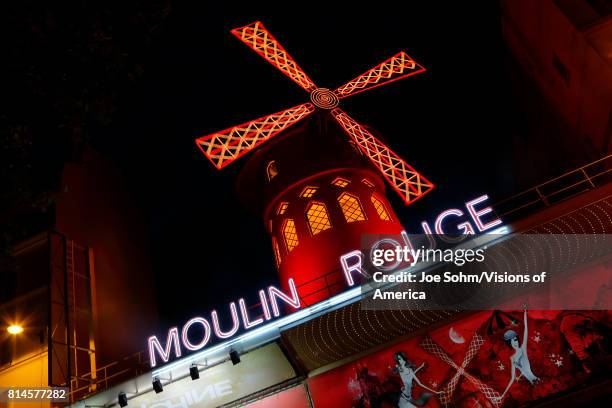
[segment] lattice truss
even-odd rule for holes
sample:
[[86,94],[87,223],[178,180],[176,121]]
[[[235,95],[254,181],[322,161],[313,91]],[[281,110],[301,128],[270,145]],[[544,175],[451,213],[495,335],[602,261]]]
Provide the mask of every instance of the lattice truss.
[[410,75],[414,75],[426,71],[423,67],[419,65],[404,52],[401,52],[347,83],[334,91],[339,98],[343,98],[377,86],[383,85],[387,82],[401,79]]
[[[323,88],[318,88],[280,44],[260,22],[255,22],[231,31],[234,35],[267,61],[282,72],[310,94],[312,103],[306,103],[223,130],[197,139],[196,143],[209,160],[219,169],[224,167],[317,110],[326,110],[335,108],[338,100],[425,71],[423,67],[418,64],[404,52],[400,52],[333,91]],[[379,170],[408,205],[431,190],[434,186],[392,151],[341,110],[337,108],[332,111],[333,116]]]
[[452,396],[461,378],[464,377],[478,389],[488,400],[493,407],[499,407],[501,402],[501,394],[497,391],[466,371],[466,368],[484,343],[484,339],[476,332],[471,340],[461,366],[457,365],[440,346],[433,341],[430,337],[426,337],[421,344],[421,347],[428,352],[453,367],[456,371],[453,377],[449,380],[439,396],[439,400],[445,407],[452,406]]
[[423,195],[433,187],[433,184],[426,179],[415,170],[390,149],[359,124],[340,109],[336,108],[331,113],[350,136],[351,136],[361,150],[369,157],[373,164],[377,167],[387,180],[407,203],[414,201]]
[[235,126],[219,132],[197,139],[197,143],[201,150],[212,162],[219,170],[296,122],[300,120],[314,111],[314,105],[307,103],[286,110]]

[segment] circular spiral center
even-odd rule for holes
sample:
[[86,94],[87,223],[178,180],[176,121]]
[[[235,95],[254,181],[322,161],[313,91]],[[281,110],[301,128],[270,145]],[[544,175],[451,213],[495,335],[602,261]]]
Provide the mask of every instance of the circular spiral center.
[[332,109],[338,105],[339,101],[338,97],[331,91],[325,88],[318,88],[313,91],[310,95],[310,99],[314,105],[322,109]]

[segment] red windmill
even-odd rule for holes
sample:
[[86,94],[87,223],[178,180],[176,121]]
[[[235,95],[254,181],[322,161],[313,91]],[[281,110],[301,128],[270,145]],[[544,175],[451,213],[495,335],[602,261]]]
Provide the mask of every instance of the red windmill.
[[[402,229],[384,195],[384,185],[371,169],[372,164],[408,205],[427,194],[434,186],[363,126],[338,107],[341,99],[426,71],[404,52],[400,52],[361,75],[334,90],[317,87],[260,21],[230,31],[239,39],[277,68],[310,94],[309,102],[196,139],[198,146],[215,167],[221,169],[252,150],[270,141],[259,149],[243,171],[243,179],[247,179],[257,199],[272,238],[273,248],[281,278],[295,278],[301,296],[306,297],[305,287],[311,286],[314,291],[326,289],[328,293],[312,297],[306,304],[337,291],[329,289],[329,275],[338,272],[338,256],[349,248],[358,248],[362,234],[399,233]],[[279,137],[274,137],[314,113],[328,111],[349,137],[349,143],[337,144],[338,135],[328,123],[327,114],[316,129],[306,126],[291,129]],[[330,145],[331,155],[319,146],[309,162],[304,157],[315,142]],[[316,281],[324,278],[326,283],[322,289]],[[352,146],[350,156],[346,152],[346,146]],[[351,191],[339,191],[352,184]],[[253,173],[258,180],[253,188]],[[363,157],[371,164],[364,166]],[[333,210],[332,203],[342,211]],[[356,159],[355,150],[362,157]],[[334,233],[331,226],[338,227]],[[263,179],[269,184],[260,184]],[[279,161],[285,162],[281,167]]]

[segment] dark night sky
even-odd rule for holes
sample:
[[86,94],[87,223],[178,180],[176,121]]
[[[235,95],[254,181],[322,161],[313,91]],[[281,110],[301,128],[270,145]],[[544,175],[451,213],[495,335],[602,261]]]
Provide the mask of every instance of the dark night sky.
[[[513,176],[524,163],[517,159],[525,122],[512,96],[501,32],[501,21],[497,2],[403,2],[393,5],[385,3],[380,11],[353,5],[341,10],[297,1],[279,8],[259,6],[250,9],[226,3],[175,5],[152,53],[145,76],[136,89],[118,103],[119,118],[110,131],[96,136],[93,143],[124,168],[149,225],[162,325],[179,324],[185,319],[243,295],[249,296],[260,287],[276,280],[269,239],[259,218],[240,206],[233,185],[246,157],[219,173],[195,147],[196,137],[307,101],[307,94],[229,33],[229,29],[260,19],[320,87],[335,88],[402,49],[427,68],[428,72],[348,99],[342,106],[356,119],[377,129],[398,153],[439,187],[433,193],[408,209],[392,196],[394,207],[407,229],[416,228],[422,219],[430,219],[447,206],[456,206],[484,192],[498,198],[509,196],[525,183]],[[536,175],[527,185],[539,181]]]

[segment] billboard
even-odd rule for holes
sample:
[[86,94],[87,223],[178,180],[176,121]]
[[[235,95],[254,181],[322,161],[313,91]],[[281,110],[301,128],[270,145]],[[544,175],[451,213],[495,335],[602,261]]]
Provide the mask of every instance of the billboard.
[[309,379],[308,384],[316,408],[363,407],[412,407],[416,406],[439,407],[510,407],[519,406],[531,401],[561,393],[588,383],[598,383],[612,367],[609,334],[612,327],[612,311],[496,311],[480,312],[449,324]]
[[241,363],[234,365],[228,361],[200,372],[200,379],[192,380],[189,376],[173,383],[165,385],[162,393],[157,394],[152,391],[146,394],[131,399],[129,405],[141,408],[211,408],[219,406],[295,377],[296,373],[276,343],[272,343],[241,356]]

